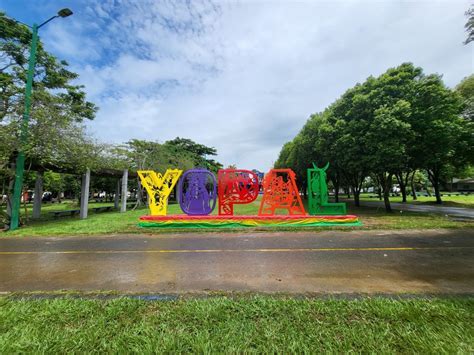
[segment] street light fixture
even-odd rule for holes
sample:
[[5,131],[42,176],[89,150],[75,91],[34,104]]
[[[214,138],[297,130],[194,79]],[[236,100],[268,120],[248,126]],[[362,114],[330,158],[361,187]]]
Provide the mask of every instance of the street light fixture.
[[74,13],[68,8],[60,9],[57,14],[39,25],[33,23],[32,30],[32,39],[31,44],[26,86],[25,91],[25,104],[23,118],[21,126],[20,139],[20,143],[18,153],[16,160],[15,180],[12,203],[10,226],[10,230],[18,229],[20,212],[21,198],[24,170],[25,155],[23,150],[27,140],[28,132],[28,127],[30,116],[31,100],[31,96],[34,73],[38,35],[38,29],[57,17],[68,17]]
[[72,15],[73,13],[70,9],[66,8],[65,8],[58,11],[57,15],[53,16],[49,19],[44,22],[38,26],[36,27],[39,28],[46,24],[52,20],[56,18],[60,17],[64,18]]
[[58,11],[58,16],[63,17],[63,18],[66,17],[70,16],[74,13],[68,8],[65,8]]

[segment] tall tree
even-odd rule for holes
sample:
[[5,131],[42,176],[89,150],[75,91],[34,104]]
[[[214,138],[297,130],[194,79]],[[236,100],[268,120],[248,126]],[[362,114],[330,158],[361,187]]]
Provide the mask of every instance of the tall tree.
[[457,85],[455,89],[458,94],[460,94],[463,99],[464,103],[463,110],[463,117],[469,120],[474,121],[474,74],[473,74],[463,79],[463,80]]
[[206,168],[214,172],[222,168],[222,164],[221,164],[208,156],[216,156],[217,152],[215,148],[206,146],[195,142],[190,139],[177,137],[172,140],[166,141],[164,145],[175,152],[177,154],[183,155],[187,155],[193,159],[195,166],[198,166]]
[[472,7],[466,11],[466,15],[468,19],[465,25],[465,29],[467,33],[467,38],[463,44],[467,44],[474,40],[474,7]]
[[293,146],[293,142],[291,141],[285,143],[282,148],[277,159],[274,164],[275,168],[284,168],[289,167],[289,157]]
[[[67,62],[58,60],[52,55],[44,50],[42,43],[38,41],[33,87],[30,125],[29,130],[28,145],[22,149],[26,150],[26,156],[44,159],[49,159],[48,155],[55,149],[65,131],[71,130],[71,126],[86,119],[93,119],[97,110],[96,106],[92,103],[87,101],[82,86],[71,83],[79,77],[76,73],[69,71]],[[7,143],[2,149],[3,169],[6,161],[11,161],[13,153],[19,149],[18,133],[23,112],[24,100],[24,94],[31,36],[31,30],[26,26],[8,18],[4,13],[0,13],[0,133]]]
[[[73,80],[78,78],[77,74],[68,70],[68,63],[57,59],[52,55],[44,50],[43,44],[39,40],[36,55],[36,63],[34,75],[32,109],[31,116],[33,120],[43,119],[47,116],[52,116],[57,120],[62,119],[68,121],[81,121],[85,119],[93,119],[97,108],[93,103],[86,101],[83,86],[72,84]],[[26,26],[8,18],[4,13],[0,13],[0,96],[1,100],[0,113],[0,121],[13,121],[20,118],[23,112],[24,90],[28,66],[29,50],[32,35],[30,29]]]
[[411,124],[414,131],[416,144],[412,146],[411,153],[416,160],[419,167],[427,170],[429,179],[434,189],[437,203],[441,204],[440,185],[443,174],[451,164],[461,165],[465,163],[469,149],[466,145],[472,143],[472,132],[466,122],[460,115],[462,111],[462,101],[460,96],[445,86],[439,75],[428,75],[420,80],[417,84],[415,100],[413,106]]
[[[20,148],[25,152],[27,160],[46,162],[57,159],[60,146],[64,146],[62,138],[71,133],[75,135],[81,128],[78,124],[84,120],[94,118],[97,108],[93,103],[87,101],[83,87],[72,82],[79,77],[76,73],[69,71],[67,62],[59,60],[45,50],[40,40],[37,45],[36,64],[34,74],[32,100],[27,141],[27,145]],[[20,144],[19,135],[24,105],[24,95],[26,82],[30,43],[32,36],[31,30],[26,26],[7,17],[4,13],[0,13],[0,137],[2,141],[0,152],[0,168],[6,178],[10,179],[9,190],[13,187],[12,180],[14,168],[13,161]],[[67,156],[64,162],[70,162],[73,157]]]
[[367,176],[373,176],[383,190],[386,210],[391,211],[389,195],[391,190],[394,177],[398,179],[405,202],[408,184],[414,185],[414,175],[417,170],[425,169],[434,188],[438,203],[441,203],[440,190],[440,182],[442,178],[461,170],[474,160],[474,134],[473,123],[465,109],[468,105],[471,97],[471,82],[467,79],[457,89],[464,97],[464,104],[460,95],[447,88],[438,75],[424,75],[422,69],[410,63],[405,63],[399,66],[388,70],[378,77],[370,77],[364,82],[348,90],[322,113],[312,116],[292,142],[288,143],[283,147],[276,165],[286,164],[298,171],[310,162],[329,161],[334,172],[330,174],[337,190],[341,179],[351,186],[353,192],[355,204],[359,206],[359,194]]

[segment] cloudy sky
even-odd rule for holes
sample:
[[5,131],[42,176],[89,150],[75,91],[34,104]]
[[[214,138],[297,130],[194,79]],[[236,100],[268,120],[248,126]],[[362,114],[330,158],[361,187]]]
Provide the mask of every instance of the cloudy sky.
[[311,113],[323,110],[347,89],[371,75],[379,75],[388,68],[409,61],[424,68],[426,73],[442,73],[447,85],[453,87],[464,77],[473,72],[473,44],[463,46],[465,15],[470,1],[453,0],[439,1],[232,1],[114,0],[90,1],[0,0],[0,8],[10,16],[27,23],[45,20],[62,7],[69,7],[75,12],[71,18],[54,20],[41,30],[41,37],[47,49],[62,59],[66,59],[80,76],[78,82],[86,86],[87,97],[101,108],[97,116],[87,127],[101,141],[120,143],[132,138],[163,141],[179,136],[218,148],[218,159],[226,165],[233,163],[242,168],[267,170],[276,159],[282,144],[294,137]]

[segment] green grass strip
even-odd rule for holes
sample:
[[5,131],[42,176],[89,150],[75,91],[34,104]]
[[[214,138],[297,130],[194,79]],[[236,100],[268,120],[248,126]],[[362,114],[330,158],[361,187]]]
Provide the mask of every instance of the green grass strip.
[[141,353],[164,352],[170,353],[253,352],[303,352],[314,353],[325,352],[338,353],[351,351],[361,353],[472,353],[474,349],[473,325],[474,299],[407,299],[365,298],[354,300],[328,299],[298,299],[287,297],[255,296],[230,298],[222,296],[202,299],[183,299],[176,301],[152,302],[126,298],[103,300],[65,298],[36,300],[0,298],[0,353],[35,352],[47,353],[56,352],[137,352]]

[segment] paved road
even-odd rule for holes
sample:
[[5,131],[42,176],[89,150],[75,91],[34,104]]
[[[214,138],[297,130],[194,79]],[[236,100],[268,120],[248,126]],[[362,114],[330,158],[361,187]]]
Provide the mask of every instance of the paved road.
[[[467,219],[474,219],[474,209],[457,207],[451,207],[435,205],[416,204],[412,204],[394,203],[392,201],[391,205],[393,209],[406,211],[421,212],[442,214],[458,218]],[[384,201],[361,201],[361,206],[377,207],[384,208]]]
[[312,292],[349,293],[353,292],[370,293],[424,292],[431,293],[474,293],[474,229],[458,230],[388,231],[334,231],[287,233],[256,233],[174,234],[159,236],[134,235],[126,236],[31,238],[0,238],[0,291],[115,290],[123,292],[161,292],[165,293],[202,292],[217,290],[307,293]]

